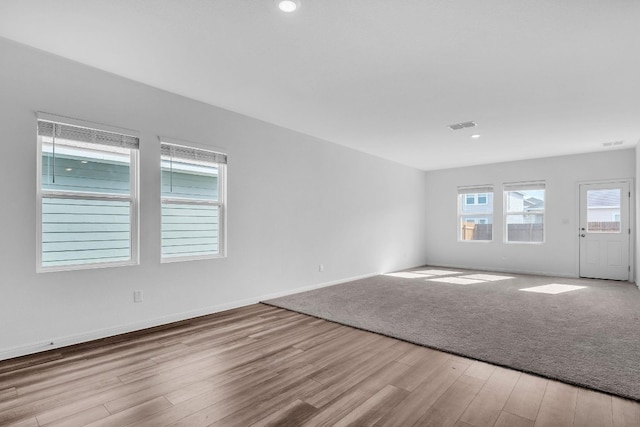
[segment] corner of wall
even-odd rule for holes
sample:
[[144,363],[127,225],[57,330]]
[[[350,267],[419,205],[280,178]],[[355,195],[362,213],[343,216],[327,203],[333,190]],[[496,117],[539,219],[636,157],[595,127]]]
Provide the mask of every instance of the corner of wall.
[[[640,215],[640,178],[638,175],[638,170],[640,170],[640,147],[636,146],[636,158],[634,175],[636,180],[635,196],[636,196],[635,204],[636,208],[633,228],[635,231],[635,241],[634,239],[635,248],[634,252],[635,256],[635,264],[633,270],[634,274],[633,281],[640,290],[640,284],[638,281],[638,267],[640,267],[640,233],[637,228],[640,223],[638,219]],[[640,141],[638,141],[639,145]]]

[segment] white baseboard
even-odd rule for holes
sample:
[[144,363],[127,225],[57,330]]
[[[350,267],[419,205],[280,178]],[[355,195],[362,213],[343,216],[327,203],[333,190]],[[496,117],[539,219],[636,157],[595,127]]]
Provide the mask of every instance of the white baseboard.
[[378,275],[380,273],[372,273],[354,277],[336,280],[264,295],[260,296],[226,303],[191,311],[173,314],[157,318],[115,327],[102,329],[79,334],[64,336],[7,349],[0,349],[0,360],[4,360],[54,349],[131,332],[210,314],[253,304],[266,300],[329,286]]

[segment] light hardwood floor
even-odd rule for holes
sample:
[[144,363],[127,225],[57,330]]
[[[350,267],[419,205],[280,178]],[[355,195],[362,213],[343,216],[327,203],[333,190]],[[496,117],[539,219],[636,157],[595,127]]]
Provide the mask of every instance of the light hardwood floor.
[[0,425],[21,426],[244,426],[350,425],[403,426],[498,426],[502,427],[535,426],[640,426],[640,403],[627,400],[448,354],[266,305],[257,304],[246,307],[157,328],[31,356],[0,362]]

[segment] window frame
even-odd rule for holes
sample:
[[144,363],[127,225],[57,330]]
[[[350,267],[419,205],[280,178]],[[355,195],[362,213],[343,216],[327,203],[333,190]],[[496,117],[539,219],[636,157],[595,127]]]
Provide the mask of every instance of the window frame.
[[[503,234],[504,232],[503,243],[510,244],[540,245],[546,243],[546,228],[545,223],[546,211],[547,191],[546,184],[543,180],[539,182],[504,184],[503,189]],[[511,215],[529,215],[540,216],[542,219],[542,241],[510,241],[509,238],[508,227],[509,225],[507,217]],[[536,190],[540,190],[544,191],[544,202],[542,212],[527,212],[524,208],[524,203],[522,211],[508,211],[509,199],[508,193],[512,192],[527,191],[534,191]]]
[[[80,270],[138,265],[140,257],[139,250],[139,149],[129,149],[130,153],[129,171],[130,187],[129,194],[77,192],[60,190],[47,190],[42,188],[42,159],[43,137],[36,132],[37,140],[36,185],[36,273]],[[43,201],[50,198],[54,199],[75,200],[110,201],[118,201],[129,202],[129,229],[130,237],[129,260],[123,261],[111,261],[88,263],[69,264],[56,266],[43,266],[43,241],[42,237],[43,227]],[[138,132],[127,129],[121,128],[39,112],[36,116],[36,123],[40,121],[48,122],[131,136],[139,139]],[[95,143],[97,147],[103,144]]]
[[[227,163],[211,162],[216,164],[218,169],[218,200],[192,199],[164,197],[162,194],[162,150],[161,148],[160,161],[160,263],[168,263],[226,258],[227,256],[227,238],[226,215],[227,205],[226,198],[227,186],[226,182],[227,176]],[[167,257],[162,254],[162,208],[165,204],[169,205],[174,204],[186,204],[212,206],[218,207],[218,253],[214,254],[175,256]],[[181,140],[165,137],[159,137],[160,145],[171,145],[194,149],[227,156],[227,150],[217,147]]]
[[[462,186],[457,188],[457,242],[489,243],[494,241],[494,232],[493,228],[494,208],[495,202],[491,204],[489,202],[490,198],[489,195],[494,193],[493,185],[484,185],[480,186]],[[475,239],[463,239],[462,230],[462,219],[464,216],[487,217],[491,221],[485,224],[491,224],[491,239],[473,240]],[[491,209],[487,212],[481,212],[467,213],[463,212],[463,206],[486,206]],[[487,200],[483,203],[478,203],[479,195],[483,194]],[[467,203],[469,195],[473,195],[473,199],[474,203]],[[478,218],[474,218],[474,224],[480,224]]]

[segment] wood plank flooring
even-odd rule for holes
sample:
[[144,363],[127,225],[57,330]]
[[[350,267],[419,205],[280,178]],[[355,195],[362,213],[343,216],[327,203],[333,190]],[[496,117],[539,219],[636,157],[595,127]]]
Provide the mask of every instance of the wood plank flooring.
[[456,356],[262,304],[250,306],[148,330],[0,362],[0,426],[299,426],[453,426],[458,427],[511,426],[515,427],[566,426],[640,426],[640,403],[576,387]]

